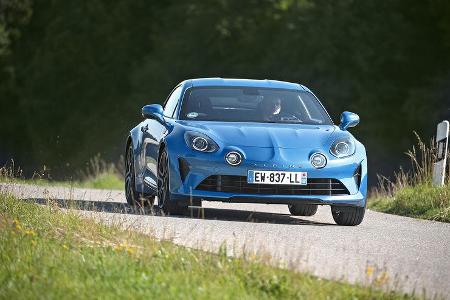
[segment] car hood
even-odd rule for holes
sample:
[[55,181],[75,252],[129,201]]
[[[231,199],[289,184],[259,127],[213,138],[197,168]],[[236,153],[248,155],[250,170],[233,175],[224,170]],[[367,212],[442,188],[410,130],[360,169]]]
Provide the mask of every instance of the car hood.
[[218,142],[230,145],[250,147],[279,148],[321,148],[326,144],[332,134],[335,130],[335,126],[329,125],[323,125],[285,124],[263,123],[248,123],[197,121],[178,121],[179,124],[185,126],[187,130],[199,131],[206,134]]

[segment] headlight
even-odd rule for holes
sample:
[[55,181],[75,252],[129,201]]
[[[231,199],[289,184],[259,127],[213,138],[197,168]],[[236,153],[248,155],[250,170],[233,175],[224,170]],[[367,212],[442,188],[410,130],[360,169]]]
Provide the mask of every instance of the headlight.
[[218,150],[219,148],[218,146],[211,138],[204,134],[197,132],[186,132],[184,136],[186,144],[191,148],[198,151],[203,152],[214,152]]
[[347,157],[352,155],[355,153],[356,147],[354,141],[350,138],[342,138],[344,139],[339,139],[334,142],[331,146],[330,149],[330,153],[336,157],[341,158]]

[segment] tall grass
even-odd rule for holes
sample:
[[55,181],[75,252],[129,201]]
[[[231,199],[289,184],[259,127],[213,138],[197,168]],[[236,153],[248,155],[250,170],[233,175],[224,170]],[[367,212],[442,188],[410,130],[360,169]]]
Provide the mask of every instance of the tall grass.
[[123,178],[124,170],[124,160],[122,155],[117,163],[109,163],[102,159],[100,155],[97,155],[87,161],[84,170],[79,170],[68,176],[66,180],[55,180],[52,178],[50,170],[44,165],[39,171],[34,171],[31,177],[25,177],[22,169],[15,164],[14,159],[0,168],[0,182],[13,183],[25,183],[41,185],[56,185],[106,189],[122,189],[124,184]]
[[122,155],[119,160],[116,164],[107,162],[100,157],[100,155],[97,155],[89,160],[85,169],[79,172],[77,177],[82,179],[79,181],[86,187],[109,189],[122,189],[124,185],[124,159]]
[[436,160],[437,152],[434,140],[431,140],[427,146],[415,132],[416,140],[416,144],[405,154],[410,158],[411,168],[408,172],[401,168],[394,176],[393,180],[379,175],[379,184],[377,188],[372,191],[369,203],[369,207],[384,212],[447,222],[450,222],[450,186],[449,181],[450,171],[447,165],[445,186],[441,187],[436,187],[432,185],[432,181],[433,165]]

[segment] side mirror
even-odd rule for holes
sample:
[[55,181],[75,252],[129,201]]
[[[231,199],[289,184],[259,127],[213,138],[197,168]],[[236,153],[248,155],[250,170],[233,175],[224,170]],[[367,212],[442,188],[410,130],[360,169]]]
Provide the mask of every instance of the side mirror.
[[154,119],[161,123],[162,124],[166,123],[165,122],[163,114],[163,109],[161,105],[157,104],[153,104],[151,105],[147,105],[142,108],[142,116],[147,119]]
[[359,124],[360,120],[359,116],[356,114],[351,112],[345,111],[341,114],[340,124],[339,126],[341,130],[347,130],[347,128],[354,127]]

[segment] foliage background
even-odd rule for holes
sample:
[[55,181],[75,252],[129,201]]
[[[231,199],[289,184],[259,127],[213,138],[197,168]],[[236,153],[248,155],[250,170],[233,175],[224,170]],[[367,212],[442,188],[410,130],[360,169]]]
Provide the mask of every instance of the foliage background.
[[11,158],[30,172],[46,164],[54,177],[62,178],[71,174],[74,168],[81,168],[99,152],[105,160],[116,161],[122,153],[128,130],[140,120],[140,108],[147,103],[163,102],[174,85],[187,78],[216,76],[284,80],[303,83],[312,89],[324,103],[337,124],[342,110],[350,110],[359,113],[362,123],[352,131],[367,146],[372,184],[376,173],[391,174],[406,158],[403,153],[413,143],[413,129],[424,137],[432,137],[437,122],[450,116],[450,2],[443,0],[338,0],[250,0],[126,1],[0,0],[0,164]]

